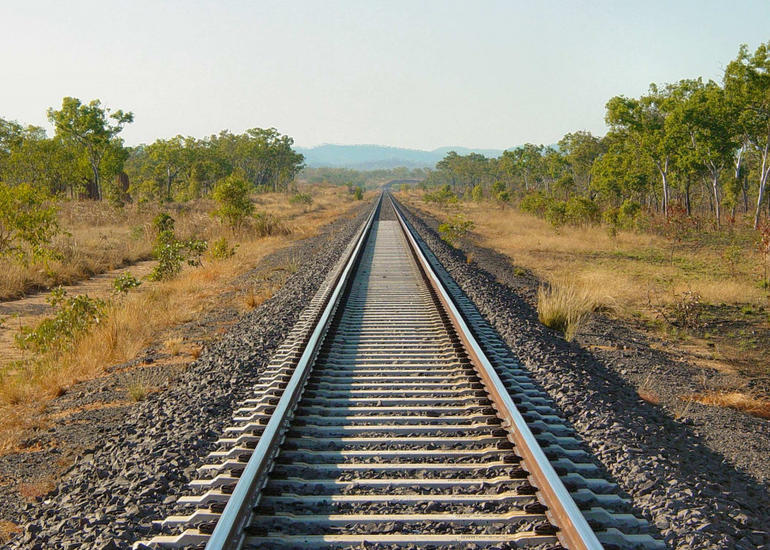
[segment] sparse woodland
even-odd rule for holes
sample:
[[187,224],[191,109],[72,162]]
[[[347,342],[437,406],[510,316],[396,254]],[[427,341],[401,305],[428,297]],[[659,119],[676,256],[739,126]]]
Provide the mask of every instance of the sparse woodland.
[[753,229],[767,228],[770,206],[766,191],[770,170],[770,42],[750,52],[744,45],[725,71],[722,83],[697,79],[659,86],[651,84],[648,93],[638,98],[612,97],[606,104],[606,121],[611,130],[602,138],[583,131],[569,133],[553,146],[527,144],[505,152],[498,158],[487,158],[480,154],[458,155],[450,152],[424,181],[424,187],[450,186],[446,189],[459,196],[486,196],[504,202],[519,198],[523,208],[546,218],[555,225],[593,223],[603,220],[611,226],[630,228],[643,224],[648,215],[663,217],[664,221],[690,218],[709,228],[749,221]]

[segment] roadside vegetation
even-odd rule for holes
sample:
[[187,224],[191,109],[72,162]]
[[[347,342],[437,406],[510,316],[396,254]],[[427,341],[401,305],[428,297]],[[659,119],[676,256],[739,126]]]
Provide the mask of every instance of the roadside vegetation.
[[607,102],[608,135],[600,138],[581,131],[568,134],[554,146],[526,144],[494,158],[450,152],[419,185],[401,185],[403,199],[439,218],[441,235],[455,246],[459,236],[452,231],[460,219],[467,220],[481,244],[509,256],[524,276],[529,269],[543,282],[537,298],[540,321],[573,339],[592,311],[603,310],[678,345],[696,364],[754,380],[753,389],[727,387],[687,397],[705,403],[739,408],[760,416],[770,416],[767,355],[770,350],[770,200],[766,191],[770,167],[770,42],[751,52],[744,47],[726,68],[722,84],[695,79],[662,86],[652,85],[648,93],[640,98],[614,97]]
[[[180,324],[190,321],[221,302],[233,279],[248,271],[262,258],[294,241],[313,235],[318,227],[344,214],[355,202],[344,187],[315,186],[305,192],[313,196],[313,208],[291,202],[291,196],[284,193],[263,193],[252,198],[253,214],[235,226],[222,222],[210,213],[218,208],[213,201],[198,203],[199,209],[179,213],[178,220],[168,213],[146,217],[144,238],[158,259],[150,276],[140,279],[127,272],[117,278],[98,295],[71,295],[62,289],[54,288],[49,297],[53,312],[32,325],[17,327],[17,323],[9,321],[3,329],[14,331],[16,348],[23,350],[22,360],[0,362],[0,453],[14,449],[23,433],[43,421],[40,415],[49,399],[63,393],[74,383],[101,375],[106,367],[128,361],[151,345],[166,342],[164,335]],[[268,299],[280,286],[280,277],[264,281],[254,280],[250,294],[232,297],[233,307],[248,311]],[[152,390],[139,376],[127,389],[130,400],[139,402]],[[200,352],[178,342],[165,348],[187,355]],[[290,260],[282,270],[284,279],[297,269]],[[199,247],[190,246],[190,240],[199,243]]]
[[[126,147],[119,134],[134,118],[130,112],[109,109],[98,102],[64,98],[60,109],[49,109],[48,118],[56,132],[49,137],[44,129],[0,119],[0,300],[16,299],[30,292],[48,292],[48,304],[34,308],[45,311],[18,318],[0,317],[0,453],[15,449],[25,430],[45,424],[45,403],[77,382],[100,376],[109,366],[127,362],[149,346],[162,344],[172,329],[221,304],[233,280],[253,267],[260,259],[295,240],[314,234],[318,227],[340,216],[364,196],[365,183],[297,180],[304,158],[292,149],[293,140],[274,129],[251,129],[239,135],[225,131],[202,139],[178,136],[135,147]],[[253,281],[248,297],[232,296],[233,307],[250,310],[269,298],[297,267],[286,265],[283,276]],[[142,267],[142,277],[125,270],[88,295],[64,287],[96,275],[148,260],[152,268]],[[140,401],[156,389],[138,375],[126,390],[129,401]],[[164,349],[173,356],[201,353],[178,338],[171,338]]]

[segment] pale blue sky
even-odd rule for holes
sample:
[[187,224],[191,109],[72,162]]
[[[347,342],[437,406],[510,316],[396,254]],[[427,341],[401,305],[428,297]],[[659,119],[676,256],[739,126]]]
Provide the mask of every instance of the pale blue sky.
[[0,116],[45,126],[45,110],[69,94],[85,100],[99,97],[107,106],[134,111],[136,120],[123,134],[130,145],[180,133],[200,137],[226,128],[238,132],[250,127],[276,127],[304,147],[324,143],[368,143],[429,149],[445,145],[504,148],[525,142],[554,143],[566,132],[582,129],[604,134],[604,104],[613,94],[640,95],[650,84],[700,76],[718,80],[742,42],[753,48],[770,38],[770,0],[614,1],[297,1],[66,1],[0,0]]

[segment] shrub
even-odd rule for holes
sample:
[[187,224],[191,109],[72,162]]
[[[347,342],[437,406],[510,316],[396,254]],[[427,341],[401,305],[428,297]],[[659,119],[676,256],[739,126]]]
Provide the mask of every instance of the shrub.
[[354,190],[353,194],[355,200],[362,200],[363,198],[364,191],[362,187],[361,186],[357,186]]
[[507,203],[511,201],[511,196],[509,192],[510,191],[504,190],[497,193],[496,198],[500,203]]
[[239,229],[247,217],[252,215],[254,211],[254,206],[249,197],[250,190],[250,186],[249,182],[239,175],[234,173],[220,180],[214,188],[212,196],[217,203],[219,207],[212,213],[226,223],[233,229]]
[[619,208],[618,213],[618,225],[625,229],[633,229],[637,228],[638,221],[641,214],[641,205],[638,203],[630,199],[626,199]]
[[218,260],[222,260],[227,259],[234,256],[237,246],[231,248],[226,237],[222,237],[214,242],[210,250],[210,254],[212,258]]
[[480,202],[483,198],[483,190],[482,185],[478,184],[473,187],[471,194],[471,197],[473,201]]
[[149,276],[149,280],[158,281],[172,279],[181,272],[182,262],[186,260],[190,266],[202,266],[201,257],[208,247],[207,241],[193,238],[183,242],[177,238],[174,230],[175,220],[166,213],[161,213],[154,219],[153,224],[157,232],[156,240],[153,250],[153,255],[159,261]]
[[451,188],[449,184],[445,184],[437,190],[423,195],[423,200],[426,202],[434,202],[442,206],[458,202],[458,198]]
[[153,225],[157,232],[156,241],[153,250],[153,255],[159,261],[148,278],[155,281],[164,280],[174,278],[181,270],[181,263],[184,259],[183,252],[184,245],[176,237],[174,230],[175,221],[168,213],[161,213],[154,218]]
[[56,207],[52,204],[46,205],[47,197],[44,192],[28,184],[22,184],[11,187],[0,181],[0,256],[12,256],[22,262],[27,262],[30,257],[36,259],[51,258],[57,256],[50,246],[51,239],[59,232]]
[[139,287],[142,283],[129,272],[128,271],[116,277],[113,281],[113,293],[116,294],[125,295],[131,290]]
[[440,224],[438,229],[442,239],[443,240],[453,246],[455,246],[460,238],[467,234],[468,231],[472,230],[474,226],[474,222],[466,219],[461,215],[451,216],[447,222]]
[[599,223],[600,219],[600,211],[598,205],[591,200],[585,197],[573,196],[565,203],[565,218],[567,223],[574,225],[594,225]]
[[548,205],[545,212],[545,219],[555,227],[558,228],[565,224],[567,220],[566,213],[566,202],[552,200]]
[[92,326],[99,323],[105,317],[107,304],[102,300],[84,295],[70,297],[63,288],[59,287],[52,291],[47,301],[55,309],[55,315],[42,321],[35,327],[23,327],[16,337],[16,342],[19,347],[41,353],[52,351],[61,352],[71,347],[79,335],[83,334]]
[[555,201],[550,197],[548,197],[541,192],[537,191],[525,196],[522,200],[519,207],[523,211],[541,217],[545,217],[548,206]]
[[153,250],[153,255],[159,261],[149,276],[149,279],[155,281],[168,280],[178,275],[181,269],[184,258],[183,252],[184,244],[174,238],[170,240],[164,240],[157,242]]

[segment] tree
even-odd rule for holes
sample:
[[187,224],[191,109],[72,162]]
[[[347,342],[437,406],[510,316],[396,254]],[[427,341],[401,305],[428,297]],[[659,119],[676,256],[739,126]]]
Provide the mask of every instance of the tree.
[[[730,100],[737,106],[739,113],[737,122],[742,139],[746,147],[754,150],[759,156],[760,160],[757,203],[754,219],[754,228],[758,229],[761,210],[770,171],[770,41],[760,45],[754,53],[750,54],[746,45],[741,46],[737,58],[727,65],[724,78],[725,89]],[[740,170],[740,158],[736,172]]]
[[[724,90],[711,81],[704,85],[701,80],[696,80],[685,80],[676,85],[669,86],[672,99],[671,115],[666,122],[668,132],[673,135],[679,134],[682,145],[679,164],[686,171],[699,171],[708,174],[712,191],[715,217],[718,227],[721,221],[721,187],[720,176],[732,163],[735,152],[740,147],[734,139],[733,121],[735,117],[724,96]],[[687,212],[690,213],[689,189],[687,189]]]
[[125,125],[133,121],[133,113],[120,110],[112,112],[108,108],[103,108],[99,100],[94,100],[87,104],[83,104],[78,98],[64,97],[60,111],[48,109],[48,118],[55,127],[57,136],[66,141],[71,141],[84,151],[92,173],[91,185],[89,189],[89,197],[98,200],[102,199],[102,192],[100,166],[108,149],[121,143],[115,141]]
[[167,140],[159,139],[146,147],[146,152],[149,160],[155,164],[157,175],[162,178],[165,184],[165,198],[169,201],[172,197],[172,193],[173,185],[180,173],[190,165],[192,154],[191,148],[186,147],[185,139],[180,134],[175,137]]
[[254,210],[254,206],[249,197],[250,187],[249,183],[240,174],[232,174],[218,182],[213,191],[213,198],[218,204],[218,208],[213,214],[226,222],[233,229],[239,229],[246,218],[252,214]]
[[26,261],[29,257],[38,258],[51,256],[52,252],[48,245],[58,231],[58,226],[56,218],[56,207],[52,204],[46,204],[47,198],[44,192],[26,183],[18,185],[12,187],[4,183],[0,183],[0,256],[11,255],[22,261]]
[[668,216],[670,199],[669,186],[670,173],[677,149],[673,139],[666,131],[665,123],[670,105],[668,97],[655,86],[651,84],[649,94],[638,99],[631,99],[621,96],[613,97],[607,104],[606,122],[615,130],[623,130],[628,138],[640,152],[649,157],[655,166],[661,178],[662,188],[661,204],[664,215]]
[[585,192],[590,189],[591,179],[591,168],[596,158],[603,152],[603,148],[601,140],[593,135],[589,132],[581,131],[572,133],[568,133],[558,142],[559,150],[565,157],[568,166],[576,186],[580,191]]

